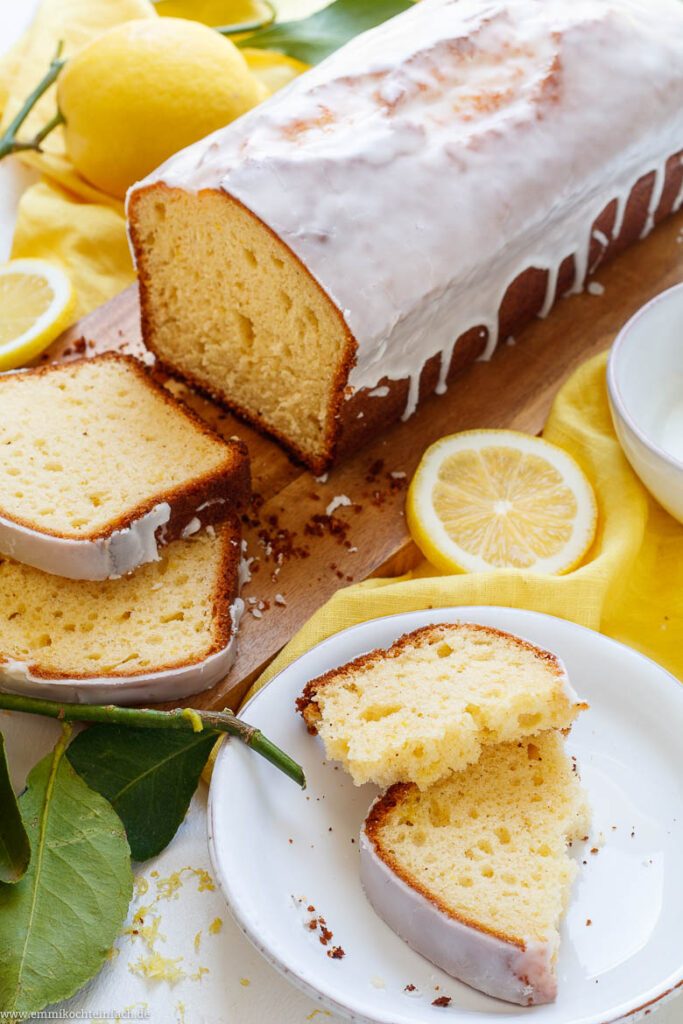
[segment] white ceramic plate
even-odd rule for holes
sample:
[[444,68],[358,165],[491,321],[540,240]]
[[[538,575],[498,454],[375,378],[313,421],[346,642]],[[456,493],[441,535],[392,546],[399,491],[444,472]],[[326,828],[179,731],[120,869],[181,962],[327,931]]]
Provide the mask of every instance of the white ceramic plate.
[[[368,622],[331,637],[287,668],[249,703],[247,717],[303,764],[309,783],[305,794],[235,741],[224,745],[214,770],[209,807],[210,851],[216,874],[235,920],[267,960],[323,1005],[354,1020],[376,1024],[428,1024],[435,1022],[506,1024],[525,1018],[536,1024],[605,1024],[625,1020],[632,1024],[674,997],[683,985],[683,870],[683,686],[660,667],[626,647],[565,620],[513,609],[476,607],[408,613]],[[565,662],[576,689],[592,705],[571,733],[569,744],[577,759],[594,808],[593,835],[578,856],[584,861],[563,930],[557,1003],[528,1009],[496,1001],[458,983],[412,951],[376,916],[364,896],[358,877],[358,830],[376,791],[373,786],[355,787],[342,769],[325,762],[321,741],[308,735],[293,703],[309,679],[376,646],[386,646],[403,633],[434,621],[475,621],[512,631],[556,652]],[[321,914],[346,956],[332,960],[307,922]],[[437,996],[451,996],[449,1008],[431,1006]]]

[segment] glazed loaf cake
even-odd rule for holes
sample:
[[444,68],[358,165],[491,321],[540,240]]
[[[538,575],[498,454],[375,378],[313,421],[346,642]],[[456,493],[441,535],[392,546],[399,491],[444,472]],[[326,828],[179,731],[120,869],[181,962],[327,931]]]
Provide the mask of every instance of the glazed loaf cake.
[[422,0],[414,8],[356,39],[240,120],[176,155],[128,194],[130,235],[139,273],[144,339],[162,363],[276,437],[317,472],[391,418],[409,417],[426,394],[444,392],[455,373],[476,357],[489,358],[498,343],[536,315],[546,316],[558,296],[583,289],[588,274],[683,203],[683,5],[676,0]]

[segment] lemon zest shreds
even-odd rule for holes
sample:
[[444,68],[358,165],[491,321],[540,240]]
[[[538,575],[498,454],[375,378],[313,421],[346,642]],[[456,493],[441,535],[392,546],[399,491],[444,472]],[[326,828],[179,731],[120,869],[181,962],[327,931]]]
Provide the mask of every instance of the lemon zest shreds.
[[135,897],[138,898],[145,895],[149,889],[149,881],[143,874],[135,877],[134,881],[135,893]]
[[183,962],[183,957],[167,958],[158,953],[154,953],[147,957],[141,957],[134,963],[129,964],[129,969],[133,974],[137,974],[151,980],[164,980],[173,985],[187,977],[186,973],[179,965]]

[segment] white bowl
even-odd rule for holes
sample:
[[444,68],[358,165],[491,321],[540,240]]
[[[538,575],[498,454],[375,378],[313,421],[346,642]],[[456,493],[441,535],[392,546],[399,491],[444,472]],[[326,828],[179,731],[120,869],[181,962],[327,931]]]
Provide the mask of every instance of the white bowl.
[[607,380],[609,399],[616,433],[630,464],[655,499],[678,521],[683,522],[683,283],[659,295],[639,310],[622,329],[614,344],[608,361]]

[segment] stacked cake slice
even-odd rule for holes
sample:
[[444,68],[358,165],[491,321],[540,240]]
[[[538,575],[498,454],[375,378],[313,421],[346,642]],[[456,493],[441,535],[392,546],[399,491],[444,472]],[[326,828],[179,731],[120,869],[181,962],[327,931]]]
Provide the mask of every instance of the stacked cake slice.
[[320,732],[329,757],[342,761],[358,785],[369,780],[388,788],[373,804],[361,830],[361,878],[368,898],[379,915],[411,946],[453,976],[493,996],[526,1006],[555,999],[560,923],[577,869],[568,846],[587,835],[591,817],[574,765],[564,749],[564,735],[585,705],[575,696],[559,658],[518,637],[473,623],[429,626],[401,638],[387,650],[374,651],[309,683],[297,704],[311,732]]
[[240,522],[236,510],[250,495],[249,459],[242,443],[225,441],[152,379],[142,364],[130,357],[110,354],[0,377],[0,684],[3,688],[69,700],[150,701],[179,698],[211,686],[227,673],[234,654],[234,639],[239,618]]

